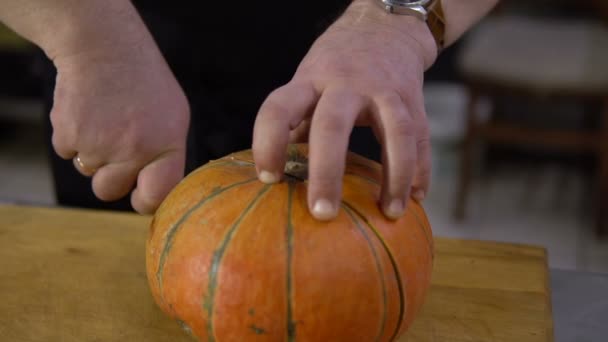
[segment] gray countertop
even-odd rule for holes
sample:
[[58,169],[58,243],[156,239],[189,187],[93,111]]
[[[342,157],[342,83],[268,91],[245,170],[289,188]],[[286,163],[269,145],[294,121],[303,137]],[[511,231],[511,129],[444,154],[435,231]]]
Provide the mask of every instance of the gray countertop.
[[608,342],[608,274],[601,274],[559,270],[551,270],[551,283],[555,341],[560,342]]

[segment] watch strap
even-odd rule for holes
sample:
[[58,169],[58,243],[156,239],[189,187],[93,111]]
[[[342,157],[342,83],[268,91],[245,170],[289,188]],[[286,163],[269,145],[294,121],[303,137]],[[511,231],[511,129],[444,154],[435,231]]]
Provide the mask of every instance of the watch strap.
[[427,24],[436,42],[439,53],[445,46],[445,36],[446,28],[445,17],[441,2],[441,0],[434,0],[428,8]]

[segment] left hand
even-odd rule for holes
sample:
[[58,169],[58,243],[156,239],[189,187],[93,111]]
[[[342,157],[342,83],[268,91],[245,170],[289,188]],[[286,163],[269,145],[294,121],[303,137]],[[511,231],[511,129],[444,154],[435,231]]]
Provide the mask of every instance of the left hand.
[[309,157],[308,205],[313,216],[321,220],[332,220],[338,213],[349,138],[354,125],[370,125],[382,145],[383,180],[380,206],[387,217],[393,219],[402,216],[410,193],[419,200],[423,199],[429,187],[430,169],[430,155],[429,134],[422,91],[424,71],[432,64],[437,54],[434,40],[425,23],[413,17],[387,14],[370,0],[355,0],[346,13],[317,40],[301,63],[292,80],[269,95],[259,111],[254,128],[253,151],[260,179],[270,184],[280,180],[285,163],[287,144],[303,132],[308,133]]

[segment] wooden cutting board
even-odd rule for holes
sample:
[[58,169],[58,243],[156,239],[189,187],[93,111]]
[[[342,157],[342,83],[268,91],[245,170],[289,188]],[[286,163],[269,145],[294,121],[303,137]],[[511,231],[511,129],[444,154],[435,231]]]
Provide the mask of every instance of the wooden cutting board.
[[[73,210],[0,206],[0,341],[57,341],[61,342],[104,341],[188,342],[192,340],[174,322],[157,309],[149,292],[145,271],[144,247],[150,218],[131,214]],[[432,289],[422,312],[407,335],[400,342],[452,341],[456,342],[491,341],[520,342],[553,340],[552,320],[546,254],[541,248],[475,241],[466,241],[437,238],[435,267]]]

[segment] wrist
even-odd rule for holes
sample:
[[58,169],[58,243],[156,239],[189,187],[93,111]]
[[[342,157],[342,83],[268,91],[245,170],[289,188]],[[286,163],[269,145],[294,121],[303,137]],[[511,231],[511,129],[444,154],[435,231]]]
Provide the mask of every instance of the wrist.
[[377,3],[380,0],[353,0],[351,4],[344,14],[338,21],[345,25],[370,25],[378,30],[386,30],[391,33],[395,33],[406,41],[412,42],[416,48],[420,57],[424,62],[425,69],[428,69],[434,62],[438,54],[437,44],[427,24],[422,20],[413,16],[392,14],[387,12]]
[[[129,0],[121,0],[117,1],[68,1],[67,9],[55,7],[40,14],[41,28],[33,33],[32,41],[41,47],[48,57],[56,63],[79,56],[105,55],[106,56],[123,54],[128,51],[136,50],[143,44],[148,44],[153,41],[144,24]],[[53,26],[52,30],[44,29]]]

